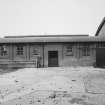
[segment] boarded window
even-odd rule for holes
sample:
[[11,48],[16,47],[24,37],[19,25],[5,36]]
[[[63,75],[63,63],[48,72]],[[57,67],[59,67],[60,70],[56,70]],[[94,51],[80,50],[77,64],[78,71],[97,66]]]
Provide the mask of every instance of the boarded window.
[[23,50],[24,52],[23,46],[17,46],[16,56],[17,55],[23,55]]
[[72,45],[68,45],[67,47],[66,45],[66,56],[72,56],[73,54],[73,52]]
[[0,46],[0,56],[6,56],[7,54],[7,46]]
[[88,45],[84,45],[82,48],[82,55],[85,56],[90,56],[90,46]]
[[33,55],[37,56],[35,55],[40,55],[40,49],[39,48],[34,46],[32,49],[32,55],[35,56]]
[[39,55],[39,50],[37,49],[33,49],[33,55]]

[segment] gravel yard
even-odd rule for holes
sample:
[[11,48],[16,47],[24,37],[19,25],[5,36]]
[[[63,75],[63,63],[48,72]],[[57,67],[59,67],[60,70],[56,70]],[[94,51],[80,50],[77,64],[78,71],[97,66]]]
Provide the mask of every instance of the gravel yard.
[[105,69],[102,69],[90,67],[61,67],[57,68],[30,68],[20,69],[16,71],[7,73],[2,73],[2,71],[1,70],[0,81],[0,105],[105,105]]

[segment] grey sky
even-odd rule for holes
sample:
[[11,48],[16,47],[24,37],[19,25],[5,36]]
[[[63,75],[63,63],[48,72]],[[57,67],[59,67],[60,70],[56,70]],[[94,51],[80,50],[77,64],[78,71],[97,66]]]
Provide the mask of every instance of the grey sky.
[[89,34],[92,36],[94,35],[102,19],[105,15],[105,0],[0,0],[0,34],[1,36],[8,35],[33,35],[42,34],[40,35],[49,34]]

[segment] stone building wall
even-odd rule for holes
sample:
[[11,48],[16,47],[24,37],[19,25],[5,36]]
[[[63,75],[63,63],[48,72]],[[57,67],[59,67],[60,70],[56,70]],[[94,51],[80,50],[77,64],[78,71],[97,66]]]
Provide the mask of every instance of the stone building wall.
[[16,46],[17,46],[16,44],[12,45],[11,43],[11,45],[7,45],[8,55],[6,57],[2,57],[2,59],[0,56],[0,63],[1,67],[3,65],[5,66],[6,65],[11,67],[14,66],[32,67],[37,67],[37,59],[39,56],[40,60],[40,67],[48,67],[48,51],[58,51],[58,66],[86,66],[90,66],[94,65],[94,64],[96,61],[96,49],[95,51],[96,44],[94,43],[89,44],[90,48],[90,55],[88,56],[83,56],[82,53],[83,53],[82,50],[82,46],[85,44],[81,43],[83,44],[77,43],[56,43],[48,44],[50,43],[44,44],[38,44],[32,43],[34,44],[23,44],[23,47],[24,51],[22,56],[17,56],[16,53]]

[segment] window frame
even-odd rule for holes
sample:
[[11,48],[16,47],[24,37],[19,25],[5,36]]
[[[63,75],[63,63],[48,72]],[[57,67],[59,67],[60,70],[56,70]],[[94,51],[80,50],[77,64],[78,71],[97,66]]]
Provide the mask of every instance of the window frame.
[[83,45],[82,48],[82,56],[90,56],[90,45],[86,44],[88,45]]
[[22,45],[17,45],[16,48],[16,55],[19,56],[23,56],[24,54],[24,46]]
[[34,47],[32,53],[33,56],[37,56],[40,55],[39,50],[39,49]]
[[70,45],[66,45],[66,56],[73,56],[73,45],[69,44]]
[[0,45],[0,57],[7,57],[8,55],[8,49],[7,45]]

